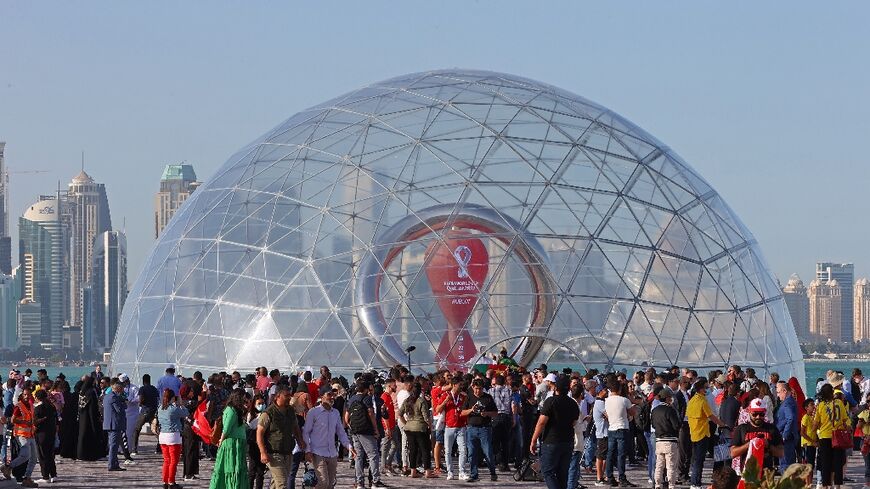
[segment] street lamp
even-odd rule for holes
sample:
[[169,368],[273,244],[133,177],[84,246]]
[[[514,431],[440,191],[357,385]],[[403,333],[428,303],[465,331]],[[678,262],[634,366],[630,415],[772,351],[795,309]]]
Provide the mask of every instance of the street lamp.
[[408,356],[408,367],[409,373],[411,370],[411,352],[412,352],[417,348],[413,345],[407,347],[405,351],[407,352]]

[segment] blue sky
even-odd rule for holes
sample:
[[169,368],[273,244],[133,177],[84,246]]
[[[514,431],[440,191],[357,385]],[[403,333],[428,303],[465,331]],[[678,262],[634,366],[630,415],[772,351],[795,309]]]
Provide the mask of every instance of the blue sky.
[[870,2],[745,2],[346,2],[37,2],[0,0],[0,140],[6,140],[9,170],[40,169],[49,173],[12,176],[11,223],[41,193],[49,192],[78,173],[81,150],[85,151],[86,171],[107,185],[115,227],[125,219],[129,242],[131,277],[136,275],[153,242],[153,199],[164,164],[188,161],[203,180],[213,173],[234,151],[297,111],[368,83],[410,72],[449,67],[477,68],[513,73],[556,85],[614,109],[673,148],[717,189],[757,237],[775,274],[782,279],[797,271],[808,282],[817,259],[853,261],[860,276],[870,274],[870,227],[868,223],[870,169],[867,146],[870,141]]

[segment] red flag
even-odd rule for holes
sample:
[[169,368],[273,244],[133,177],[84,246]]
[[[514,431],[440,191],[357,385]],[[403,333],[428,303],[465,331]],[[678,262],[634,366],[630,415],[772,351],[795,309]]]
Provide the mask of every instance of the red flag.
[[212,427],[209,423],[206,417],[206,413],[208,408],[208,402],[201,402],[195,411],[193,418],[193,422],[191,427],[193,432],[198,435],[202,439],[205,444],[211,444]]

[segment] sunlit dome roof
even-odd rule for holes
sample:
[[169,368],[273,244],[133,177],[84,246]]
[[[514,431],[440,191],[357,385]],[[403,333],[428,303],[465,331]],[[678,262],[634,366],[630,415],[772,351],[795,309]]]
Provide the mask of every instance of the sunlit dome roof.
[[89,175],[83,170],[72,179],[72,183],[92,183],[94,182],[93,178]]
[[[802,355],[779,288],[752,235],[712,187],[670,149],[638,127],[604,107],[556,87],[508,74],[465,70],[444,70],[406,75],[370,85],[298,113],[233,155],[182,207],[159,238],[127,300],[113,352],[115,372],[159,371],[172,362],[183,372],[329,365],[338,372],[405,362],[405,347],[414,346],[413,363],[431,369],[437,368],[445,337],[454,354],[458,344],[470,363],[482,352],[497,352],[503,345],[525,365],[540,361],[612,368],[647,365],[707,368],[736,364],[803,378]],[[472,297],[441,294],[433,265],[440,246],[449,247],[472,289]],[[466,269],[473,256],[485,260],[474,273]],[[452,248],[459,233],[469,246]]]

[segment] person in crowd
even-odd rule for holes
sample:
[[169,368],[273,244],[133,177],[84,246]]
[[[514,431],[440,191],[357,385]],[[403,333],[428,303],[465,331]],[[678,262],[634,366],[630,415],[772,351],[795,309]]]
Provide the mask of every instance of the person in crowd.
[[554,395],[546,399],[541,406],[540,413],[531,441],[530,448],[532,455],[537,452],[538,442],[541,442],[540,452],[541,462],[541,469],[548,489],[560,489],[568,487],[568,474],[574,446],[574,425],[581,415],[577,401],[568,396],[570,383],[570,379],[564,375],[557,379]]
[[832,384],[823,384],[818,393],[819,402],[814,413],[814,428],[818,434],[817,467],[821,474],[821,485],[826,488],[834,485],[839,486],[843,484],[843,468],[845,461],[845,449],[834,447],[832,441],[834,430],[849,429],[850,424],[849,411],[844,402],[839,399],[835,399],[835,392]]
[[774,423],[775,421],[773,412],[776,404],[774,403],[770,385],[763,381],[760,380],[756,382],[755,387],[758,391],[758,396],[761,400],[766,410],[767,422],[770,423]]
[[97,460],[105,456],[104,446],[101,442],[103,436],[99,402],[99,394],[92,378],[86,375],[78,395],[78,423],[79,427],[77,441],[76,459],[90,461]]
[[[498,414],[491,421],[492,439],[493,453],[499,466],[501,471],[506,472],[510,470],[508,466],[510,459],[510,435],[513,423],[514,410],[512,404],[510,387],[506,385],[505,376],[498,372],[493,378],[494,385],[489,389],[489,394],[493,397]],[[566,395],[569,393],[565,392],[562,394]]]
[[458,447],[458,456],[457,463],[460,480],[467,480],[468,476],[465,467],[467,459],[466,431],[467,417],[462,415],[462,409],[466,396],[463,390],[463,380],[461,376],[453,376],[450,381],[450,389],[442,392],[441,398],[435,404],[435,412],[444,415],[445,423],[445,437],[447,480],[453,480],[455,476],[452,459],[454,442]]
[[595,464],[596,474],[596,480],[595,485],[599,486],[610,485],[605,476],[606,462],[608,458],[608,437],[609,427],[607,419],[606,408],[605,402],[608,395],[608,389],[601,389],[597,395],[593,407],[593,422],[595,426],[596,446],[596,460]]
[[7,450],[6,433],[11,424],[10,422],[14,407],[14,396],[17,383],[15,379],[16,372],[13,369],[10,373],[3,390],[3,410],[1,415],[2,419],[0,423],[0,433],[4,433],[0,440],[0,465],[4,465],[7,460]]
[[[368,462],[372,477],[374,487],[385,487],[381,481],[380,464],[380,454],[377,437],[378,431],[374,402],[370,394],[370,385],[368,381],[361,378],[356,381],[356,393],[348,399],[344,420],[352,436],[352,441],[356,454],[355,472],[356,488],[364,487],[364,475],[365,465],[362,461],[364,457]],[[400,414],[398,420],[404,420]]]
[[[94,363],[94,370],[90,373],[90,377],[94,380],[96,384],[102,381],[102,379],[107,378],[104,372],[102,372],[102,366],[98,363]],[[28,371],[29,373],[29,368]]]
[[33,409],[33,400],[29,383],[25,383],[21,393],[17,396],[18,401],[14,408],[11,418],[13,429],[13,435],[18,441],[20,446],[18,456],[2,467],[2,474],[9,480],[14,469],[19,466],[26,465],[23,478],[19,481],[23,487],[38,487],[37,483],[31,478],[37,459],[37,448],[35,440]]
[[179,378],[175,374],[175,365],[169,365],[165,370],[165,375],[158,379],[157,388],[158,392],[162,392],[166,389],[172,390],[174,396],[178,396],[180,394],[181,382]]
[[861,436],[861,452],[864,462],[864,487],[870,487],[870,392],[862,398],[863,402],[860,406],[860,411],[857,415],[857,427]]
[[126,429],[126,402],[122,396],[123,390],[123,384],[117,380],[112,383],[110,392],[105,394],[103,400],[103,430],[107,432],[108,446],[108,468],[109,472],[126,470],[121,468],[118,459],[118,452],[122,450],[121,446],[123,434]]
[[44,483],[53,483],[57,481],[57,470],[55,462],[55,447],[58,413],[56,407],[49,400],[49,393],[43,389],[34,394],[35,400],[33,412],[33,421],[35,428],[35,441],[42,478],[36,481],[37,484]]
[[262,463],[256,441],[256,430],[260,414],[267,408],[263,394],[256,393],[249,404],[249,408],[244,420],[246,425],[246,435],[248,459],[248,473],[250,489],[263,489],[264,481],[264,476],[267,469],[266,465]]
[[571,399],[578,405],[579,415],[573,426],[573,443],[571,459],[570,458],[567,480],[568,487],[575,488],[579,487],[580,475],[583,455],[585,448],[585,434],[591,418],[589,415],[589,406],[583,384],[580,380],[573,377],[570,379],[569,390]]
[[193,417],[199,407],[201,400],[200,398],[203,394],[202,385],[196,379],[188,379],[182,385],[180,389],[179,401],[181,406],[187,410],[189,416],[182,418],[182,429],[181,433],[182,443],[182,450],[181,455],[183,479],[186,481],[192,481],[199,478],[199,469],[200,449],[202,445],[202,439],[193,430]]
[[693,394],[687,405],[686,414],[689,423],[692,446],[692,459],[690,477],[691,489],[700,489],[704,460],[707,451],[708,439],[711,435],[709,421],[720,427],[724,425],[714,413],[706,398],[707,380],[703,377],[698,377],[693,386]]
[[655,445],[656,459],[654,474],[654,489],[663,489],[666,479],[670,488],[676,486],[679,451],[678,441],[680,428],[682,424],[675,409],[672,405],[673,401],[673,395],[670,389],[661,389],[657,395],[660,402],[650,413],[650,424],[656,435],[656,441]]
[[155,418],[160,401],[160,396],[157,388],[151,385],[151,378],[149,374],[142,375],[142,385],[137,392],[139,412],[134,423],[130,449],[133,455],[138,454],[139,437],[142,429],[146,424],[150,424]]
[[803,458],[802,462],[812,465],[812,472],[815,473],[816,460],[816,456],[818,445],[818,437],[817,432],[814,426],[814,417],[816,405],[814,399],[806,399],[803,404],[805,413],[801,419],[800,428],[801,442],[801,446],[803,450]]
[[[623,385],[617,379],[611,379],[608,384],[609,394],[604,403],[608,424],[607,446],[608,454],[605,466],[605,474],[611,485],[623,487],[637,487],[628,480],[626,474],[626,463],[629,456],[627,452],[629,439],[629,418],[635,416],[636,409],[633,403],[622,394],[627,394],[623,389]],[[618,472],[618,481],[614,476],[614,464]]]
[[161,402],[157,414],[159,429],[158,441],[163,456],[162,473],[163,489],[178,489],[182,488],[176,482],[177,467],[182,447],[182,439],[181,435],[183,419],[190,414],[181,404],[178,397],[169,387],[162,391]]
[[242,388],[235,388],[231,393],[222,414],[222,429],[220,438],[218,442],[218,450],[209,485],[209,489],[223,489],[248,488],[249,480],[246,459],[246,442],[247,438],[246,427],[244,420],[247,409],[246,391]]
[[290,405],[291,393],[286,385],[276,385],[274,400],[259,417],[256,435],[257,445],[260,452],[261,462],[267,465],[272,479],[270,489],[286,489],[290,466],[290,458],[296,445],[299,444],[301,449],[305,450],[305,444],[297,420],[295,412]]
[[782,438],[784,452],[779,464],[780,472],[784,472],[786,468],[796,462],[796,451],[800,436],[798,413],[798,408],[794,397],[790,387],[785,381],[779,381],[776,385],[776,393],[779,400],[779,406],[775,415],[776,427]]
[[383,403],[383,409],[386,415],[382,420],[382,424],[384,435],[381,440],[381,466],[383,474],[390,474],[394,475],[398,473],[397,469],[393,465],[397,445],[394,431],[396,430],[396,412],[393,402],[393,397],[396,387],[395,379],[388,378],[385,382],[381,399]]
[[403,420],[406,433],[409,437],[409,459],[411,466],[411,478],[420,478],[417,467],[423,466],[426,478],[437,478],[432,470],[430,437],[432,422],[429,412],[429,404],[423,396],[422,385],[418,382],[414,382],[410,396],[398,411],[398,416]]
[[306,460],[312,464],[317,474],[318,483],[315,489],[332,489],[336,485],[337,475],[338,452],[335,441],[336,440],[354,456],[356,452],[350,442],[344,429],[340,414],[333,404],[338,390],[330,389],[323,392],[320,399],[320,403],[309,411],[302,436],[306,447]]
[[495,461],[492,450],[491,441],[491,419],[498,414],[493,397],[484,391],[484,381],[480,379],[474,379],[471,392],[466,398],[462,406],[461,416],[467,416],[467,437],[466,442],[471,450],[471,460],[470,475],[467,481],[474,482],[478,480],[478,467],[481,457],[485,457],[490,474],[491,481],[497,481],[498,479],[495,468]]
[[750,452],[750,446],[756,438],[764,440],[763,469],[774,469],[779,467],[779,459],[784,456],[783,439],[777,427],[766,420],[766,407],[764,402],[760,397],[752,400],[749,407],[750,421],[739,425],[734,430],[730,448],[731,456],[740,460],[740,468],[744,468]]
[[75,459],[77,455],[77,441],[79,429],[78,424],[78,396],[71,392],[69,383],[64,379],[59,379],[55,384],[54,388],[60,391],[64,399],[64,404],[60,416],[59,439],[60,443],[58,452],[61,457],[69,459]]
[[118,380],[122,383],[123,389],[122,396],[126,402],[126,409],[125,413],[126,419],[126,428],[124,433],[125,463],[130,464],[134,463],[132,457],[132,452],[136,452],[136,446],[134,443],[136,425],[140,412],[139,386],[131,382],[130,377],[123,373],[118,376]]

